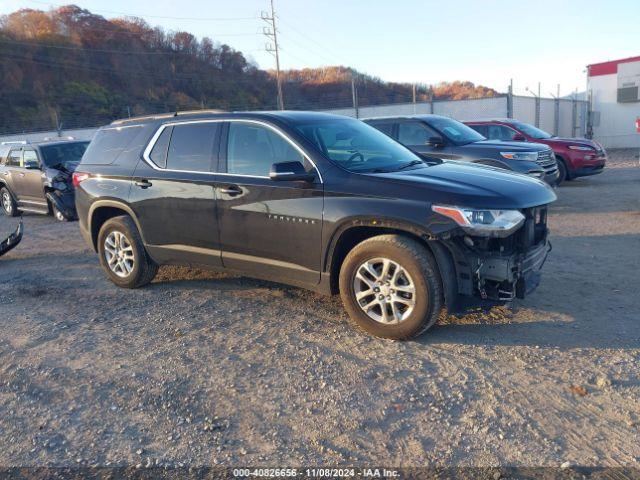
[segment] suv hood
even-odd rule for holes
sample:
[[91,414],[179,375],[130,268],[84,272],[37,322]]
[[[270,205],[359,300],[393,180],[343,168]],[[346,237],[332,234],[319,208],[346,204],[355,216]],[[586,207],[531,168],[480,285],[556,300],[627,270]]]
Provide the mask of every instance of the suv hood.
[[594,148],[598,150],[602,148],[600,146],[598,143],[588,139],[582,138],[571,138],[557,137],[553,137],[545,140],[550,143],[556,143],[566,145],[575,145],[588,146]]
[[[367,174],[373,177],[396,183],[401,183],[408,187],[406,192],[418,200],[448,205],[477,208],[506,209],[520,209],[543,205],[555,201],[557,197],[553,191],[546,183],[528,176],[488,166],[455,161],[446,161],[440,164],[402,171],[385,173]],[[384,192],[384,186],[379,189]]]
[[550,149],[547,145],[536,143],[528,143],[508,141],[492,140],[483,140],[485,141],[480,141],[469,144],[470,146],[479,147],[485,147],[494,150],[497,148],[507,149],[510,151],[521,152],[542,151]]

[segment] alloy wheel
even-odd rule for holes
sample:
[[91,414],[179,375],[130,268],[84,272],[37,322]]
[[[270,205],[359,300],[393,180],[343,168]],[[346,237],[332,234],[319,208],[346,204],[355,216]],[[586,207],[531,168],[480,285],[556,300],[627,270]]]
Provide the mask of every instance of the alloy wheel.
[[372,320],[385,324],[397,324],[408,318],[414,309],[416,302],[416,290],[413,280],[407,271],[398,263],[387,258],[380,257],[367,260],[358,267],[353,283],[353,288],[357,304]]
[[128,238],[121,231],[113,230],[106,238],[104,244],[104,252],[105,258],[110,269],[117,277],[125,278],[129,276],[133,270],[135,265],[135,257],[132,245]]
[[13,205],[11,197],[9,193],[5,191],[2,196],[2,204],[4,209],[7,214],[12,214],[13,209]]

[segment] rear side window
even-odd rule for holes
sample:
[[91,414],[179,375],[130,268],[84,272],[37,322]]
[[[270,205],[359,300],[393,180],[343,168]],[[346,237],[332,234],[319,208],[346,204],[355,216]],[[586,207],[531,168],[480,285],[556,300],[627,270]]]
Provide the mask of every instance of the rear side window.
[[167,160],[167,154],[172,131],[174,128],[170,126],[163,129],[154,146],[152,150],[149,155],[150,159],[158,166],[162,168],[166,168]]
[[482,135],[488,138],[492,138],[488,136],[487,126],[485,125],[469,125],[470,127]]
[[166,164],[166,169],[201,172],[210,172],[211,170],[215,143],[219,126],[219,122],[207,122],[201,123],[174,125],[169,145]]
[[82,158],[82,164],[103,165],[112,164],[142,130],[142,126],[105,127],[97,132],[94,137]]
[[0,165],[5,164],[10,149],[11,148],[5,145],[0,145]]
[[15,149],[10,152],[6,161],[6,166],[20,167],[22,163],[22,153],[20,149]]
[[231,122],[229,126],[227,161],[227,172],[240,175],[267,177],[273,163],[296,161],[304,163],[304,157],[286,140],[282,136],[270,129],[261,125],[238,122]]
[[394,124],[392,123],[375,123],[370,125],[374,126],[377,129],[389,136],[393,138],[393,128]]

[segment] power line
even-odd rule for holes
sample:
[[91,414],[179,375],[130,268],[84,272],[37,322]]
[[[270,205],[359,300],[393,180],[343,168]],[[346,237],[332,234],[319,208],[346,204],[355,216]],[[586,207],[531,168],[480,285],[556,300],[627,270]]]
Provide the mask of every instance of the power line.
[[[138,14],[102,9],[90,9],[93,11],[108,13],[132,17],[145,17],[163,19],[180,20],[213,21],[231,21],[252,20],[256,20],[258,17],[185,17],[165,16],[149,14]],[[33,3],[57,7],[64,7],[69,5],[64,4],[60,4],[37,0],[27,0]]]

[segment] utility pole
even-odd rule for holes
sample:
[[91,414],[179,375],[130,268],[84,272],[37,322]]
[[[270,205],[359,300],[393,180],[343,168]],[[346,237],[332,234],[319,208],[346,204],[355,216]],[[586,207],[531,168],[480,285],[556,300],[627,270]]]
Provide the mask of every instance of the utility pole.
[[282,90],[282,83],[279,58],[279,50],[277,37],[276,18],[274,6],[274,0],[270,0],[271,13],[270,15],[266,12],[262,12],[261,17],[269,26],[263,28],[263,34],[272,41],[265,45],[265,50],[275,56],[276,64],[276,71],[277,93],[278,96],[277,101],[279,110],[284,110],[284,102]]
[[412,97],[413,109],[413,113],[416,114],[416,85],[417,84],[413,83],[412,88]]

